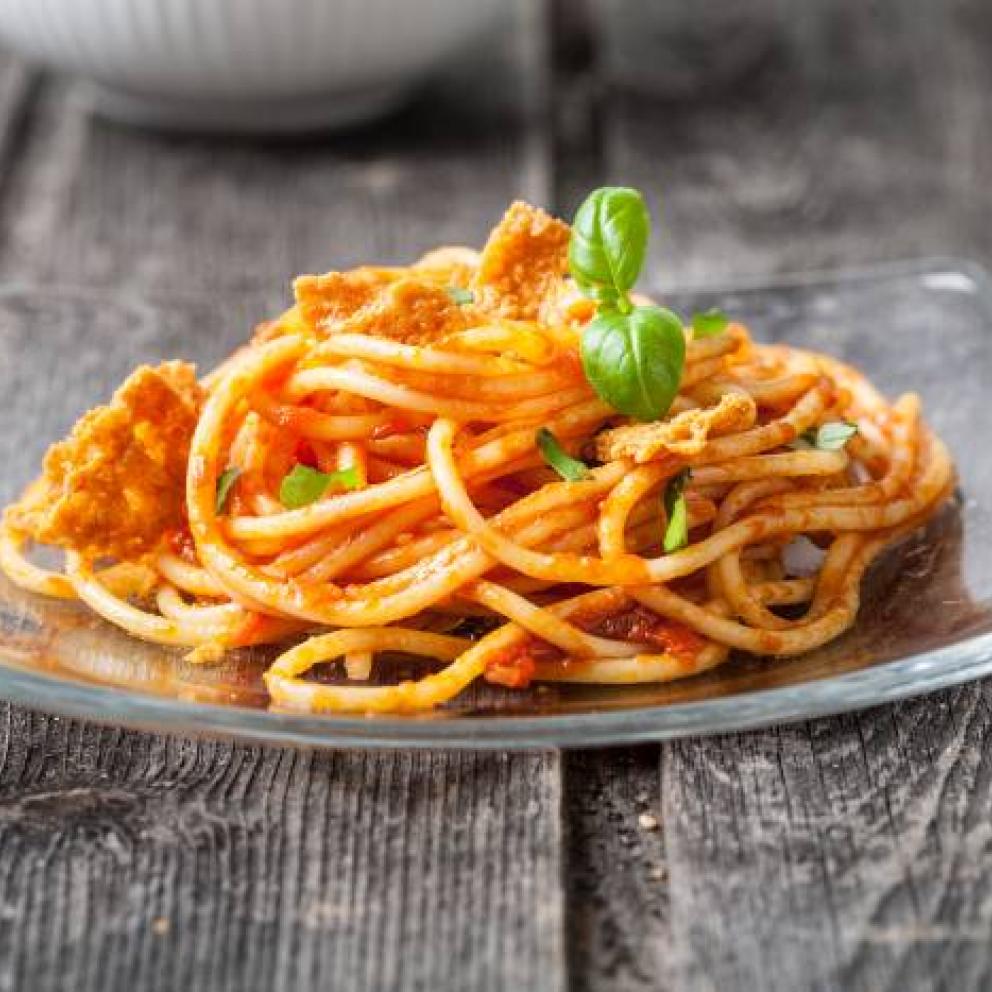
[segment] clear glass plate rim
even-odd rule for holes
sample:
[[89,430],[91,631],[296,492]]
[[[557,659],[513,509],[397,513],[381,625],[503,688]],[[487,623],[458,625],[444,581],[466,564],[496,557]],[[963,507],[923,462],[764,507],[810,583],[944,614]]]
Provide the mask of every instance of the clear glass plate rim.
[[[3,663],[0,648],[0,698],[70,717],[161,732],[216,736],[288,746],[388,748],[408,747],[517,750],[539,748],[592,746],[734,732],[875,706],[934,691],[992,673],[992,632],[855,671],[793,685],[692,702],[585,713],[500,717],[457,716],[450,719],[406,717],[314,716],[188,701],[111,686],[81,683]],[[871,280],[948,272],[967,275],[985,299],[992,299],[992,277],[981,265],[967,259],[938,256],[829,271],[800,272],[770,279],[678,287],[679,294],[775,291],[797,286]],[[0,284],[0,298],[30,293],[115,300],[122,304],[140,305],[155,301],[152,294],[117,295],[87,287]]]
[[[928,693],[992,673],[992,632],[953,645],[853,672],[788,686],[681,704],[576,714],[517,717],[455,717],[451,719],[312,716],[180,700],[113,687],[68,682],[58,678],[0,664],[0,698],[72,717],[162,732],[228,737],[280,745],[335,747],[509,749],[594,746],[733,732],[861,709]],[[55,697],[48,694],[54,684],[59,690]]]

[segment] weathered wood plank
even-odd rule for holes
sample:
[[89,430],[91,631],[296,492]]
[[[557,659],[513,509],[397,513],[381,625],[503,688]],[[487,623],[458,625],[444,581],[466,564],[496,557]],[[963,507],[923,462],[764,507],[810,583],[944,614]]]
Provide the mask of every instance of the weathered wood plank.
[[561,949],[552,938],[559,929],[557,840],[547,825],[556,823],[558,799],[546,756],[314,753],[191,742],[87,726],[4,707],[0,711],[3,744],[0,781],[0,989],[312,989],[559,988]]
[[657,746],[650,745],[633,748],[580,752],[567,755],[565,767],[565,804],[563,810],[568,846],[568,899],[569,961],[572,992],[621,992],[669,987],[670,971],[666,938],[671,926],[667,890],[667,865],[660,819],[660,787]]
[[[671,5],[648,9],[627,0],[599,0],[595,25],[606,41],[595,64],[589,132],[603,134],[603,180],[637,185],[663,206],[664,229],[654,244],[648,275],[653,285],[713,284],[795,270],[927,254],[960,254],[992,263],[992,208],[983,186],[992,162],[992,139],[984,106],[992,72],[987,58],[992,16],[980,2],[936,5],[918,2],[716,5],[690,20]],[[665,831],[669,908],[659,919],[667,980],[637,979],[633,970],[600,987],[841,992],[987,988],[992,964],[992,858],[988,846],[989,776],[983,756],[991,730],[987,682],[860,715],[750,735],[684,742],[662,748],[660,817]],[[604,920],[650,903],[605,884]],[[602,801],[608,807],[628,791],[621,778]],[[610,947],[615,954],[629,943],[626,934]]]
[[844,719],[706,742],[688,742],[666,749],[664,813],[670,861],[673,941],[679,987],[786,990],[975,990],[988,988],[992,966],[988,949],[992,928],[992,858],[988,852],[992,800],[986,754],[990,733],[988,687],[985,683]]
[[0,186],[6,181],[12,160],[16,154],[18,141],[37,82],[37,74],[17,59],[0,49]]
[[[557,992],[565,986],[559,821],[560,769],[557,755],[307,754],[113,731],[4,707],[0,711],[0,989],[237,989],[522,989]],[[445,240],[478,242],[513,195],[545,200],[549,191],[547,144],[537,126],[544,107],[543,32],[537,9],[520,0],[506,28],[388,125],[334,138],[282,144],[219,143],[126,131],[90,118],[66,83],[46,80],[24,124],[0,198],[0,279],[104,286],[129,296],[215,292],[227,300],[260,288],[279,290],[296,271],[341,267],[369,259],[402,260]]]

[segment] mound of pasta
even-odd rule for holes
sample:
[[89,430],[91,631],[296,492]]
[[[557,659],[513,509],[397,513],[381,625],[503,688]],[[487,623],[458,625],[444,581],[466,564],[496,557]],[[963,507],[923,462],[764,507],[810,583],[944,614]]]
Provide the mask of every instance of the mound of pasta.
[[[368,267],[296,279],[294,306],[258,328],[250,342],[203,379],[181,361],[140,369],[48,452],[41,475],[3,515],[0,564],[11,580],[36,593],[76,599],[138,638],[189,649],[188,658],[206,664],[239,647],[269,642],[286,646],[264,676],[274,705],[315,712],[415,712],[442,705],[479,678],[517,689],[538,681],[628,683],[676,680],[718,667],[733,649],[776,658],[797,655],[837,637],[856,621],[862,575],[879,552],[932,516],[955,486],[953,465],[942,441],[924,424],[915,394],[888,403],[858,371],[822,354],[755,343],[744,326],[717,312],[677,316],[634,293],[647,235],[646,214],[634,190],[600,190],[569,226],[522,202],[512,205],[481,251],[441,247],[405,269]],[[390,680],[388,667],[398,652],[436,663],[417,680]],[[63,548],[65,572],[43,570],[29,555],[33,543]],[[315,678],[323,664],[341,664],[340,678]]]

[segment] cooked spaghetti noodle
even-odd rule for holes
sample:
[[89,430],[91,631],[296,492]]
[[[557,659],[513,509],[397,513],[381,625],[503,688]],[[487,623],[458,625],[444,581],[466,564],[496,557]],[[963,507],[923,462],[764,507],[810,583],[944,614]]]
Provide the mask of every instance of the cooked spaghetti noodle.
[[[599,399],[584,374],[578,351],[593,306],[567,278],[567,226],[526,205],[515,204],[481,251],[439,249],[409,268],[366,268],[297,280],[295,305],[201,382],[180,362],[136,371],[106,406],[90,412],[46,458],[44,475],[6,512],[0,543],[0,566],[14,583],[43,595],[78,598],[101,616],[141,639],[184,648],[204,663],[244,645],[294,642],[264,674],[274,704],[314,712],[413,712],[440,706],[480,677],[516,689],[537,680],[612,683],[660,682],[694,675],[722,664],[732,649],[773,657],[796,656],[841,635],[856,619],[862,575],[884,547],[927,521],[953,489],[955,472],[944,444],[924,423],[915,394],[888,403],[858,371],[821,354],[755,343],[739,323],[698,339],[689,328],[679,392],[662,420],[636,424]],[[685,545],[666,552],[667,494],[676,478],[684,485]],[[385,666],[396,652],[436,662],[431,675],[391,684]],[[563,479],[547,463],[535,439],[542,430],[556,441],[578,475]],[[65,572],[47,572],[27,557],[32,542],[65,548]],[[817,446],[816,432],[835,424],[849,425],[842,444]],[[347,678],[333,683],[312,678],[314,666],[340,662]],[[311,490],[292,496],[288,480]]]

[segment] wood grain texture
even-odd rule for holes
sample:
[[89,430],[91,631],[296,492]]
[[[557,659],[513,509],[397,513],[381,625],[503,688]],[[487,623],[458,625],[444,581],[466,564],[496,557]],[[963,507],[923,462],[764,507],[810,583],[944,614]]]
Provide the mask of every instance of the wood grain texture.
[[571,988],[576,992],[621,992],[672,987],[668,935],[672,927],[667,894],[668,867],[661,822],[658,747],[646,746],[573,753],[566,758],[564,828],[568,841],[567,886],[567,918],[569,934]]
[[546,756],[314,753],[185,741],[87,726],[4,707],[0,709],[0,982],[2,990],[93,989],[325,990],[562,988],[557,867],[557,802],[553,759]]
[[670,866],[676,988],[795,990],[980,990],[992,981],[989,942],[992,932],[992,857],[990,853],[989,686],[983,683],[900,705],[810,725],[666,748],[664,813]]
[[7,181],[13,163],[16,159],[28,110],[38,82],[37,74],[18,60],[0,51],[0,188]]
[[[592,9],[606,40],[585,86],[601,91],[589,129],[603,133],[603,180],[639,185],[664,212],[663,235],[654,241],[650,270],[653,285],[719,284],[786,271],[941,253],[992,259],[987,181],[992,172],[992,139],[987,111],[992,19],[985,4],[908,2],[718,5],[690,21],[673,4],[648,10],[630,0],[601,0]],[[662,920],[668,980],[625,978],[601,987],[837,992],[986,989],[990,984],[992,921],[992,852],[989,845],[988,682],[892,707],[755,734],[683,742],[662,747],[661,808],[668,876],[668,909]],[[614,903],[618,915],[637,899],[628,889]]]
[[[528,756],[293,752],[109,730],[5,706],[0,709],[0,991],[51,990],[376,990],[563,990],[566,981],[561,864],[559,757],[548,752]],[[530,4],[518,2],[503,30],[384,127],[321,140],[267,145],[215,142],[122,130],[91,117],[72,86],[46,77],[9,133],[14,136],[0,193],[0,279],[111,288],[125,300],[142,295],[271,293],[275,306],[295,272],[342,267],[370,259],[405,260],[443,241],[478,243],[512,197],[547,198],[549,151],[538,126],[544,103],[542,22]],[[87,405],[99,362],[59,383],[61,408]],[[124,349],[109,338],[96,344],[122,361],[143,337],[138,332]],[[0,66],[0,112],[8,107],[6,82],[21,71]],[[150,356],[167,342],[146,342]]]

